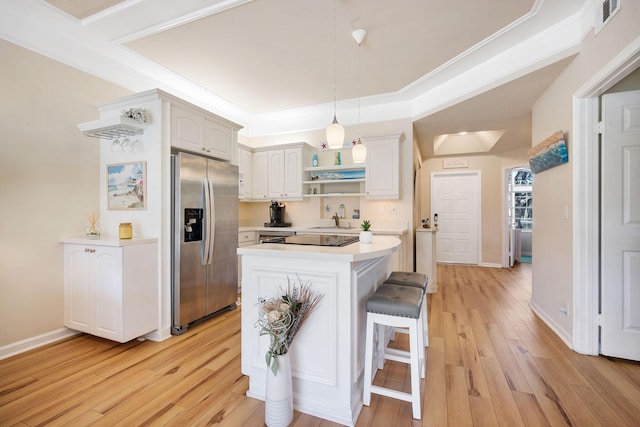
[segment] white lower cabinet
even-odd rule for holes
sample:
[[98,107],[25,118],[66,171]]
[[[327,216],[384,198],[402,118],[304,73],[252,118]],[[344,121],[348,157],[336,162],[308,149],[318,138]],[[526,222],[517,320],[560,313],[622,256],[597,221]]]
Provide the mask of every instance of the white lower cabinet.
[[126,342],[158,329],[159,309],[158,256],[158,247],[156,239],[147,239],[138,244],[130,241],[123,245],[117,240],[106,242],[101,240],[99,244],[83,243],[78,239],[77,243],[65,242],[64,253],[64,266],[65,278],[64,282],[65,300],[64,323],[66,327],[119,342]]
[[436,229],[418,229],[416,232],[416,272],[426,274],[428,278],[428,288],[429,292],[437,292],[437,274],[436,251]]
[[[254,245],[258,243],[257,235],[257,231],[245,231],[238,233],[238,247],[245,247]],[[242,279],[242,271],[241,256],[238,256],[238,294],[241,295],[242,287],[241,289]]]

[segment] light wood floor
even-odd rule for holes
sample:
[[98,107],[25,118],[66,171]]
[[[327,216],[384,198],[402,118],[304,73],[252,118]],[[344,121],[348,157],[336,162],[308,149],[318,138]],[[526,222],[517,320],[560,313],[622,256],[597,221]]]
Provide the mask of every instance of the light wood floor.
[[[582,356],[569,350],[529,309],[531,271],[529,265],[519,265],[511,269],[442,265],[438,267],[439,292],[430,296],[430,346],[427,352],[427,375],[423,383],[423,420],[412,420],[410,404],[374,395],[371,406],[363,408],[357,426],[584,426],[640,426],[640,364],[597,357]],[[0,426],[64,426],[197,425],[264,426],[264,403],[244,396],[249,382],[240,374],[240,310],[234,310],[190,329],[188,333],[161,343],[133,341],[123,344],[83,335],[0,361]],[[377,376],[375,381],[409,389],[406,365],[390,362]],[[332,426],[336,424],[296,412],[293,426]],[[399,334],[397,346],[406,346],[405,335]]]

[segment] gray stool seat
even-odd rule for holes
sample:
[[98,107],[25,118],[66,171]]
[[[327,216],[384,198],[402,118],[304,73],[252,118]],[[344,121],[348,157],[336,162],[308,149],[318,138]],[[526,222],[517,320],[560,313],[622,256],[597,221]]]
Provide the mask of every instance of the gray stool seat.
[[383,283],[367,301],[366,306],[367,312],[411,318],[415,319],[419,318],[424,294],[422,290],[417,287]]
[[[394,284],[409,287],[413,287],[419,289],[426,294],[426,291],[428,282],[428,278],[425,274],[416,272],[393,271],[383,283],[386,284]],[[424,336],[423,341],[426,347],[429,347],[427,304],[426,297],[423,300],[424,309],[423,320],[423,330]],[[398,332],[403,332],[402,330],[398,330]]]
[[425,274],[414,272],[393,271],[390,275],[383,283],[418,287],[425,291],[427,286],[428,280],[427,276]]

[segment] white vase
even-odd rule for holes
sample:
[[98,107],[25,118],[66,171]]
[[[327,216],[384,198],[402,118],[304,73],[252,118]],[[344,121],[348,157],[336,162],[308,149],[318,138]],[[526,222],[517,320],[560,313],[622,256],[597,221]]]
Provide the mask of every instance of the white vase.
[[267,370],[265,401],[265,424],[269,427],[287,427],[292,422],[293,416],[293,406],[292,381],[290,359],[289,354],[277,355],[278,361],[277,375],[274,375],[270,367]]
[[371,243],[373,239],[373,233],[370,231],[361,231],[359,237],[359,241],[362,243]]

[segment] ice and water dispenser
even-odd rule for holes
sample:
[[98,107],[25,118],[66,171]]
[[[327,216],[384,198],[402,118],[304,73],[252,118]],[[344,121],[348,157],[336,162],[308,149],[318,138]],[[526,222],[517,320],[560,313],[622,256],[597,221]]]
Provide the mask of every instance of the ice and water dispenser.
[[202,241],[203,237],[203,209],[193,208],[186,208],[184,215],[184,242]]

